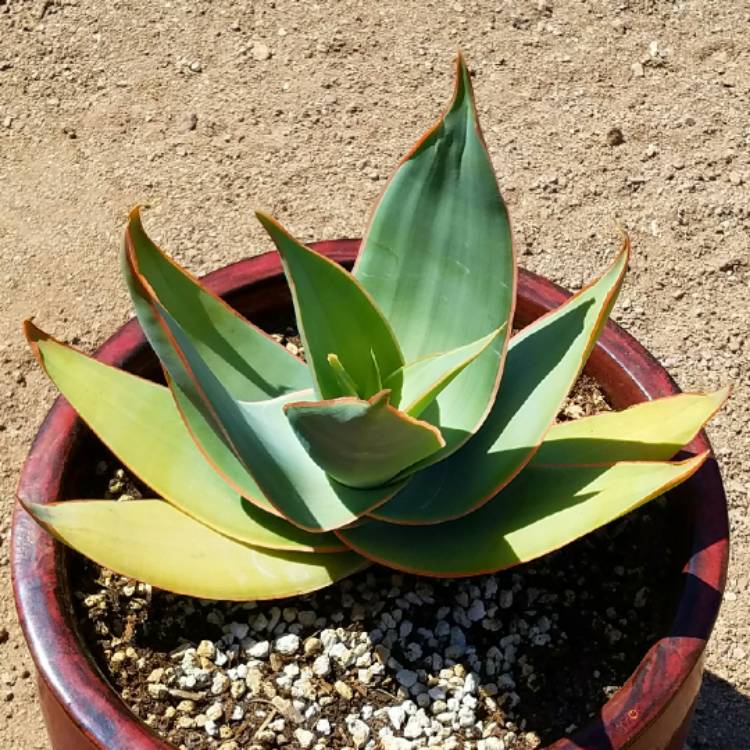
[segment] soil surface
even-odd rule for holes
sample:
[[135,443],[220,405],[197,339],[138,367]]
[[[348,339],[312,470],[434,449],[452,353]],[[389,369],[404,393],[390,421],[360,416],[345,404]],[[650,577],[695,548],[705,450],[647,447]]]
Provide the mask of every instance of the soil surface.
[[734,541],[725,602],[709,649],[706,680],[689,745],[714,750],[746,750],[750,745],[750,523],[747,512],[750,477],[750,333],[750,128],[750,52],[744,30],[750,21],[748,0],[541,0],[430,2],[232,2],[228,0],[152,3],[141,0],[0,0],[0,299],[0,498],[0,747],[19,750],[47,747],[27,655],[13,609],[8,570],[8,538],[14,488],[24,455],[55,394],[21,340],[20,320],[33,315],[42,327],[90,350],[132,314],[116,258],[128,209],[137,202],[151,204],[144,221],[161,244],[197,273],[269,248],[251,209],[268,209],[304,239],[360,235],[369,209],[397,161],[441,110],[450,92],[453,52],[460,45],[472,68],[485,133],[514,223],[520,262],[574,289],[599,270],[616,249],[618,224],[627,227],[635,244],[632,266],[613,316],[660,357],[684,389],[706,389],[734,381],[735,395],[709,429],[725,475]]

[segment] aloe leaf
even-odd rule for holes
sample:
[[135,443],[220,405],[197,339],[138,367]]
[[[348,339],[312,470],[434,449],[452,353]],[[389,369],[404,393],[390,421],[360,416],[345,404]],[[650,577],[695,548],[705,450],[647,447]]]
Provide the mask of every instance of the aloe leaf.
[[[430,405],[443,389],[447,387],[463,370],[473,362],[495,341],[505,328],[504,324],[499,329],[476,341],[450,351],[421,358],[405,366],[398,373],[402,381],[399,397],[397,402],[400,409],[412,416],[417,417]],[[387,388],[391,387],[390,379],[383,386]]]
[[329,353],[327,357],[328,362],[338,380],[341,392],[348,396],[358,397],[358,389],[356,384],[341,363],[338,357],[334,353]]
[[404,364],[403,356],[390,326],[370,296],[351,275],[334,262],[299,243],[275,221],[262,213],[257,213],[258,218],[273,240],[281,256],[283,267],[291,288],[298,326],[319,398],[328,399],[344,395],[338,379],[328,363],[329,352],[336,354],[344,368],[356,384],[359,397],[366,398],[375,394],[376,384],[373,379],[372,357],[376,361],[381,377],[387,378]]
[[[622,252],[601,278],[556,309],[525,328],[511,341],[501,388],[490,415],[476,435],[457,452],[443,461],[420,472],[393,499],[373,513],[374,517],[395,523],[438,523],[462,516],[475,510],[490,499],[518,473],[534,454],[552,423],[565,397],[577,378],[612,307],[627,267],[629,248],[627,241]],[[429,420],[429,410],[422,417]]]
[[691,440],[727,399],[731,389],[726,387],[711,393],[699,394],[684,393],[638,404],[619,412],[608,412],[554,425],[532,460],[531,465],[583,464],[622,461],[661,461],[670,459]]
[[[378,362],[373,350],[371,349],[370,351],[372,387],[376,393],[383,390],[383,379]],[[399,377],[391,377],[396,387],[400,387],[401,382]]]
[[495,572],[542,556],[626,514],[687,479],[704,463],[708,452],[682,462],[625,462],[603,466],[529,467],[490,502],[475,512],[457,520],[430,526],[399,526],[377,521],[368,521],[337,533],[351,548],[369,559],[398,569],[423,575],[452,577]]
[[[156,303],[156,310],[172,337],[185,369],[177,372],[171,387],[176,386],[184,392],[186,402],[195,407],[193,412],[181,410],[184,418],[189,421],[198,412],[203,420],[202,427],[214,420],[222,427],[217,441],[201,443],[207,453],[215,446],[229,447],[260,488],[273,507],[294,525],[312,532],[328,531],[350,523],[389,499],[404,483],[369,489],[357,489],[343,485],[330,477],[311,458],[296,436],[283,410],[286,404],[310,398],[313,390],[299,392],[260,402],[244,402],[234,399],[197,353],[189,339],[170,315]],[[221,471],[225,453],[215,452],[210,456]],[[202,432],[193,429],[192,435],[200,441]]]
[[505,332],[484,353],[437,396],[436,405],[424,418],[440,427],[447,445],[430,460],[442,460],[475,433],[487,415],[497,391],[515,303],[516,271],[509,219],[479,127],[469,73],[462,58],[458,58],[454,96],[445,115],[417,143],[402,161],[377,205],[352,273],[372,295],[394,329],[407,362],[461,347],[506,324]]
[[[135,274],[144,288],[177,320],[207,363],[235,397],[245,400],[259,400],[310,387],[312,383],[309,371],[306,365],[268,335],[250,323],[163,253],[150,239],[142,226],[139,208],[135,208],[131,213],[125,236],[125,273],[132,290],[131,274]],[[136,304],[139,320],[147,335],[152,339],[154,321],[150,315],[143,316],[142,305]]]
[[[80,416],[107,447],[134,475],[177,508],[203,524],[227,536],[255,546],[294,551],[339,551],[343,545],[331,534],[315,534],[304,531],[241,498],[214,470],[199,450],[186,429],[167,388],[98,361],[53,339],[28,321],[25,326],[28,340],[43,369]],[[260,489],[255,485],[255,491],[261,498]]]
[[48,505],[26,504],[25,508],[41,526],[59,540],[101,565],[118,573],[178,594],[221,600],[247,600],[280,598],[306,593],[324,587],[365,567],[367,562],[352,552],[332,554],[304,554],[264,550],[247,545],[220,535],[160,500],[142,500],[122,502],[103,500],[72,500]]
[[[233,488],[241,495],[263,509],[274,513],[278,512],[268,501],[252,476],[240,461],[216,414],[197,385],[184,356],[159,310],[163,309],[151,290],[134,267],[131,253],[126,252],[123,257],[123,270],[139,321],[152,347],[161,361],[168,384],[179,412],[190,435],[215,471]],[[190,341],[191,348],[195,349],[194,343],[185,332],[184,337]]]
[[339,482],[354,487],[372,487],[388,482],[403,470],[441,448],[445,444],[438,429],[427,423],[416,419],[388,404],[389,390],[384,390],[367,400],[344,398],[319,402],[299,402],[286,404],[284,410],[297,437],[318,466]]

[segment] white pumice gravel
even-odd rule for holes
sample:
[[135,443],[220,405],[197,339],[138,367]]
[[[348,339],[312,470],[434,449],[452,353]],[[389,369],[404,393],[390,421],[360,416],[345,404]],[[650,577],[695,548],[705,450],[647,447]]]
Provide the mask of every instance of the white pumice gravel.
[[291,633],[278,637],[274,645],[274,651],[283,655],[291,655],[296,653],[300,645],[300,640],[298,635]]
[[376,566],[321,592],[280,602],[238,604],[193,600],[150,589],[89,565],[89,582],[79,598],[90,627],[89,641],[130,707],[179,750],[227,749],[259,750],[283,746],[305,750],[413,750],[432,747],[442,750],[532,750],[559,737],[571,724],[582,725],[629,673],[659,632],[661,621],[655,606],[665,575],[664,551],[644,557],[649,538],[662,539],[664,522],[641,512],[559,553],[522,568],[469,579],[433,580],[395,573]]
[[258,641],[247,649],[247,655],[253,658],[264,659],[270,654],[270,642],[263,640],[265,641]]

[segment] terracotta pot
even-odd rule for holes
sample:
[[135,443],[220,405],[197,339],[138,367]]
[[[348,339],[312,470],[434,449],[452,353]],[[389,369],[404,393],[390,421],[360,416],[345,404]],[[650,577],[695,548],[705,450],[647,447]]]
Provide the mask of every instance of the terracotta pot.
[[[684,561],[683,589],[671,631],[650,649],[627,682],[601,710],[596,721],[551,746],[550,750],[677,750],[683,745],[701,678],[703,653],[720,605],[727,567],[728,529],[726,501],[717,465],[711,459],[698,473],[672,493],[679,496],[676,524],[684,524],[690,539]],[[13,519],[12,572],[17,609],[37,670],[41,703],[54,750],[154,750],[171,748],[130,712],[102,674],[78,634],[72,608],[67,551],[38,528],[18,505]],[[42,503],[72,496],[84,461],[78,461],[88,431],[64,399],[58,399],[39,430],[23,470],[20,487],[27,498]],[[616,409],[679,390],[664,369],[634,339],[613,323],[609,323],[590,359],[586,371],[597,379]],[[224,268],[206,277],[207,284],[260,325],[290,309],[290,298],[277,254],[269,253]],[[98,350],[98,359],[147,376],[156,372],[156,362],[135,320],[127,323]],[[521,327],[564,301],[568,293],[537,275],[521,271],[515,324]],[[318,243],[316,249],[349,266],[358,251],[358,239]],[[702,432],[687,449],[692,453],[711,447]]]

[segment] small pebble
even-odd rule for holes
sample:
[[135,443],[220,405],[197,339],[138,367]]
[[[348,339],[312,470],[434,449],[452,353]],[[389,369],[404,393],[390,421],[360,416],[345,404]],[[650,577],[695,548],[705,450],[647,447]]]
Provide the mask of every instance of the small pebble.
[[351,721],[347,721],[347,728],[353,743],[355,750],[359,750],[365,746],[370,736],[370,730],[366,723],[360,719],[354,719]]
[[302,750],[307,750],[311,747],[315,740],[315,734],[308,730],[301,728],[297,728],[294,732],[294,736]]
[[216,648],[213,642],[208,640],[202,640],[199,644],[196,650],[196,654],[201,657],[211,660],[215,659],[216,652]]
[[315,729],[316,733],[323,736],[327,736],[331,734],[331,725],[328,719],[322,718],[315,725]]
[[323,645],[320,639],[316,637],[311,637],[306,639],[304,645],[304,652],[306,656],[314,655],[320,653],[323,649]]
[[334,688],[339,695],[345,700],[350,700],[353,696],[353,692],[351,687],[347,684],[341,680],[337,680],[334,684]]
[[298,651],[300,644],[300,639],[298,635],[292,633],[288,633],[280,637],[275,641],[274,650],[279,653],[285,655],[293,655]]
[[253,58],[257,61],[265,61],[271,58],[271,52],[267,45],[260,43],[256,43],[253,45],[252,54]]
[[258,641],[245,652],[252,658],[263,659],[269,655],[270,649],[270,643],[267,641]]
[[178,127],[181,132],[189,132],[195,130],[197,126],[198,121],[198,117],[196,113],[192,112],[187,113],[181,117]]
[[387,707],[387,714],[390,722],[395,730],[400,730],[406,718],[406,713],[402,705],[398,705],[394,706]]
[[313,674],[319,677],[325,677],[331,672],[331,665],[330,658],[326,655],[320,655],[314,660],[312,667]]
[[396,679],[400,685],[406,688],[410,688],[415,685],[418,679],[417,673],[411,670],[403,669],[396,673]]
[[622,130],[618,127],[613,127],[607,132],[606,137],[606,144],[612,147],[620,145],[624,143],[625,139]]

